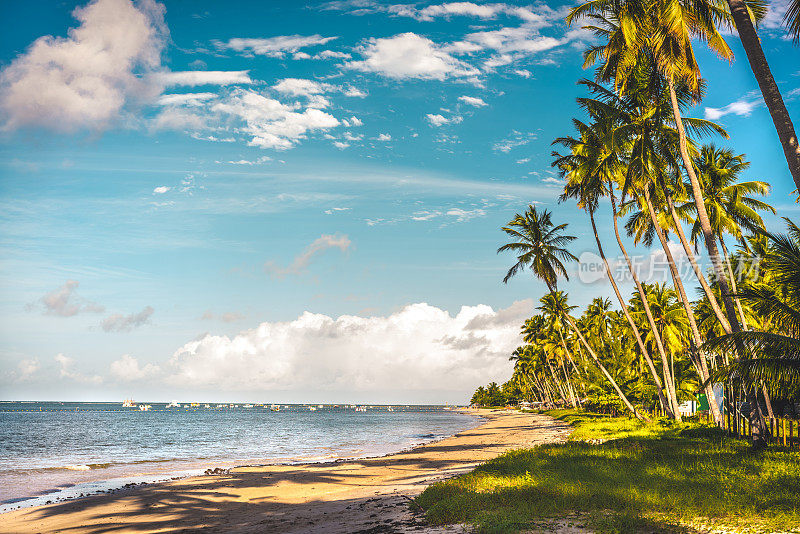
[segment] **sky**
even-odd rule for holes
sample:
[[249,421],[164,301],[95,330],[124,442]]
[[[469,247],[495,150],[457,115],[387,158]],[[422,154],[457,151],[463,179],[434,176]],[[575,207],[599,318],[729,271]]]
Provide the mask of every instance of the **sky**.
[[[576,82],[592,73],[582,69],[582,53],[593,41],[588,31],[562,22],[570,3],[381,3],[368,0],[321,2],[175,2],[100,0],[84,3],[31,0],[2,5],[5,27],[0,42],[0,398],[27,400],[177,400],[283,402],[465,403],[476,386],[509,378],[512,366],[507,357],[520,342],[519,327],[546,289],[526,272],[504,285],[501,280],[514,258],[495,254],[504,241],[500,227],[531,204],[553,211],[556,222],[568,222],[575,255],[595,250],[587,217],[573,205],[557,203],[561,182],[550,166],[553,138],[573,134],[571,119],[582,115],[574,99],[584,94]],[[766,218],[769,229],[781,230],[780,215],[798,219],[792,183],[778,140],[736,34],[728,34],[735,61],[723,61],[695,45],[708,94],[689,114],[718,121],[731,136],[704,140],[745,153],[752,164],[744,178],[768,180],[779,216]],[[800,123],[800,48],[792,44],[779,24],[787,1],[774,2],[760,30],[763,46],[794,121]],[[612,296],[607,285],[573,277],[563,284],[573,304],[584,306],[597,296]],[[607,210],[598,222],[608,255],[617,254]],[[628,244],[645,260],[660,253]]]

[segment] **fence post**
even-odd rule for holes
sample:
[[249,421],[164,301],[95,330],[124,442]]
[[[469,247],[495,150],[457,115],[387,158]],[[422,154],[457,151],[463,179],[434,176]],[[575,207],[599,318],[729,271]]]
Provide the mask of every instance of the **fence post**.
[[781,420],[782,426],[782,428],[783,446],[786,447],[788,446],[787,439],[786,420],[785,418]]
[[771,443],[774,439],[774,420],[770,416],[769,421],[769,439]]

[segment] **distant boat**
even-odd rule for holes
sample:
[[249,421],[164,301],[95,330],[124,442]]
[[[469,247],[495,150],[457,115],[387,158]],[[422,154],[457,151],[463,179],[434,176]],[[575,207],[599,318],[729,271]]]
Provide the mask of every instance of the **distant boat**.
[[320,405],[319,403],[318,408],[322,408],[325,406],[321,404]]
[[245,404],[241,406],[244,408],[251,408],[254,406],[251,404]]
[[359,406],[355,408],[356,413],[357,412],[366,412],[367,410],[367,408],[363,406]]
[[388,407],[388,411],[391,412],[395,411],[394,410],[393,407]]
[[122,404],[123,407],[136,407],[136,403],[132,399],[128,398],[130,399],[125,399],[123,403]]
[[310,406],[308,407],[310,411],[316,411],[318,407]]
[[280,411],[280,405],[273,404],[270,406],[270,410],[276,412]]
[[173,401],[166,405],[166,408],[181,407],[181,406],[177,401]]
[[143,405],[139,405],[139,410],[142,411],[148,411],[150,410],[152,406],[148,404],[141,404]]
[[204,407],[206,408],[210,408],[210,405],[209,404],[205,404]]

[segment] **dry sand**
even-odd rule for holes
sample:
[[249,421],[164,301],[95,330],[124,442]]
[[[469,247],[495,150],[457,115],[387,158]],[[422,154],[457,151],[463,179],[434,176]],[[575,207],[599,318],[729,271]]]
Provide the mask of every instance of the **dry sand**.
[[46,506],[19,510],[0,515],[0,533],[190,532],[194,531],[252,533],[358,533],[463,532],[463,527],[427,528],[421,516],[410,511],[408,501],[433,482],[465,472],[509,449],[563,440],[571,431],[567,425],[542,415],[494,411],[480,411],[486,420],[483,424],[441,441],[421,446],[409,451],[373,459],[305,465],[244,467],[219,475],[195,477],[148,485]]

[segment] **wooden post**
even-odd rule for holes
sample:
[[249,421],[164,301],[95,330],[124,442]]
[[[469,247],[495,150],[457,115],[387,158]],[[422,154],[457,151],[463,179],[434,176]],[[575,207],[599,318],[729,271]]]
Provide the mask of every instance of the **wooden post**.
[[769,434],[770,432],[769,439],[771,443],[774,439],[774,422],[773,418],[769,418]]
[[794,423],[793,419],[789,419],[789,432],[788,443],[788,447],[791,447],[793,441]]
[[786,419],[781,419],[782,426],[783,446],[786,447],[788,446],[787,437],[786,423]]

